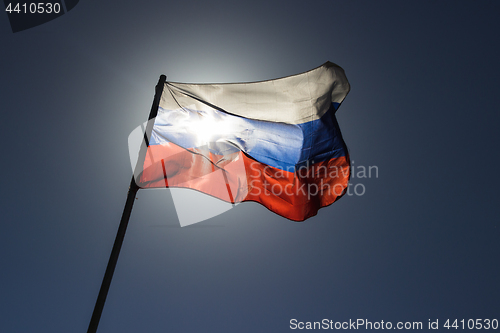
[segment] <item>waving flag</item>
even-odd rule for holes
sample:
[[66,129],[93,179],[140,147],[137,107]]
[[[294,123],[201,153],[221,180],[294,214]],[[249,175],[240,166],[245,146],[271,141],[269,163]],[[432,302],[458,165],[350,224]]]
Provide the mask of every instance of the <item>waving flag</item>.
[[222,84],[193,84],[166,82],[162,93],[144,161],[136,174],[136,183],[142,188],[176,187],[193,189],[231,203],[246,201],[258,202],[277,214],[296,221],[301,221],[317,214],[318,209],[331,204],[345,193],[350,175],[350,165],[348,152],[335,117],[335,112],[349,91],[349,84],[342,68],[328,61],[320,67],[304,73],[274,80],[248,83]]

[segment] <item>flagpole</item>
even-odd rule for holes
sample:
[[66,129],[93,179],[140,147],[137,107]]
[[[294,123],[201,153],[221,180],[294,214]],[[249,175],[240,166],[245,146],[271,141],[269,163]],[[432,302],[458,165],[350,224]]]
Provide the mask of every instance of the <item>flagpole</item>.
[[[104,276],[94,309],[88,328],[87,333],[96,333],[104,305],[109,289],[118,258],[124,238],[131,213],[136,195],[140,187],[137,184],[134,178],[135,171],[130,183],[130,184],[125,205],[115,240]],[[161,75],[155,89],[155,95],[148,120],[155,118],[157,114],[160,100],[166,80],[166,75]],[[144,134],[144,138],[146,145],[141,145],[137,166],[139,166],[144,160],[149,142],[148,138],[150,137],[153,125],[149,120]]]

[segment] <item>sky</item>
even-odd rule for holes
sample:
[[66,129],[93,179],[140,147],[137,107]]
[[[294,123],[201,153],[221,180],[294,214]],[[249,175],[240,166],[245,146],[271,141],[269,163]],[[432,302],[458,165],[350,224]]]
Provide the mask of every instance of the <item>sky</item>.
[[354,166],[375,166],[379,173],[369,178],[352,178],[352,185],[363,184],[364,195],[347,195],[304,222],[292,222],[255,203],[243,203],[221,215],[181,229],[169,189],[139,191],[99,327],[99,332],[292,332],[290,320],[305,322],[328,320],[339,323],[362,319],[374,322],[423,322],[425,332],[429,321],[439,321],[440,332],[446,320],[500,319],[500,248],[498,148],[500,47],[498,43],[500,5],[495,1],[209,1],[81,1],[72,10],[48,23],[13,34],[6,13],[0,15],[1,176],[0,205],[0,324],[2,332],[86,332],[119,223],[131,175],[127,139],[131,131],[147,119],[160,73],[177,82],[212,83],[266,80],[304,72],[330,60],[344,68],[352,89],[336,114]]

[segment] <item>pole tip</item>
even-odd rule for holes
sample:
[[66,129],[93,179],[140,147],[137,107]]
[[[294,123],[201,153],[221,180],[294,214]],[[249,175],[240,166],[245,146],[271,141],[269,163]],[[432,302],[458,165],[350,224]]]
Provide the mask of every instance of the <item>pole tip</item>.
[[165,82],[167,78],[166,75],[162,74],[159,79],[161,82]]

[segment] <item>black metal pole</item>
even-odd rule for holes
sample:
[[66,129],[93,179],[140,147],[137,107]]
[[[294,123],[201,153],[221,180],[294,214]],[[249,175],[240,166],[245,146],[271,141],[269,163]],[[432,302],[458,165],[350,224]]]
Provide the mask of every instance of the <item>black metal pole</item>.
[[[87,333],[96,333],[102,312],[106,299],[121,248],[124,238],[136,195],[140,187],[137,184],[133,176],[130,184],[124,209],[116,237],[101,286],[89,325]],[[155,90],[155,96],[148,120],[155,118],[157,114],[160,100],[166,80],[166,75],[161,75]],[[146,128],[144,137],[146,144],[141,146],[138,162],[136,168],[143,162],[146,152],[146,148],[149,143],[148,139],[151,134],[152,128],[152,124]]]

